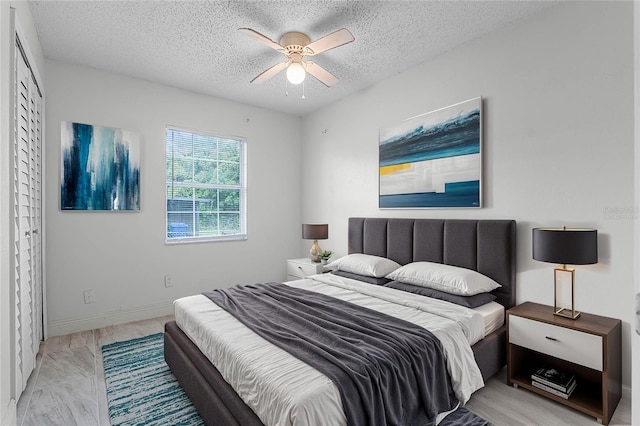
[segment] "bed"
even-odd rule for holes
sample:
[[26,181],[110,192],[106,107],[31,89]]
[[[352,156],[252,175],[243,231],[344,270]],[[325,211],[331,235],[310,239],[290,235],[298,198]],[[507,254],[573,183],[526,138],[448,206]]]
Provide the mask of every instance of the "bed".
[[[493,291],[499,304],[507,309],[515,304],[515,221],[506,220],[395,219],[373,218],[349,218],[348,250],[350,254],[361,253],[390,259],[402,265],[420,261],[425,261],[457,266],[477,271],[499,283],[501,287]],[[245,403],[200,350],[173,320],[165,325],[165,360],[207,424],[244,425],[262,425],[261,420]],[[506,331],[504,324],[470,347],[483,379],[491,377],[505,365]]]

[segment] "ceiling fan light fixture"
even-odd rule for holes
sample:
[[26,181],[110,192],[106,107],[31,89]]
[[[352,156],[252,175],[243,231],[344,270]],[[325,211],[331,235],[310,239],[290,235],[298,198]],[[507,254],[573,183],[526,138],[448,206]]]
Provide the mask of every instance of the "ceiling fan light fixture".
[[293,62],[287,69],[287,80],[292,84],[298,84],[302,83],[307,75],[307,73],[304,68],[300,62]]
[[250,83],[263,83],[287,67],[286,77],[288,82],[294,85],[304,82],[307,72],[327,87],[331,87],[339,81],[335,76],[317,64],[311,61],[302,61],[306,57],[315,55],[352,42],[356,39],[347,29],[343,28],[336,31],[312,42],[308,36],[299,32],[286,32],[278,43],[250,28],[238,28],[242,33],[279,52],[285,57],[286,61],[277,64],[267,69],[254,78]]
[[301,63],[297,62],[292,62],[288,67],[286,72],[287,80],[292,84],[296,85],[301,83],[305,80],[306,74],[304,67]]

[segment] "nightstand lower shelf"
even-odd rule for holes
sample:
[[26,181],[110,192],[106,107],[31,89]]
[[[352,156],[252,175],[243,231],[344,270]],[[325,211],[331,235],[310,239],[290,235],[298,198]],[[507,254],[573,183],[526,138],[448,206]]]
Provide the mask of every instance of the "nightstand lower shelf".
[[[603,405],[602,384],[599,378],[599,372],[544,355],[518,346],[513,345],[511,349],[513,357],[519,357],[526,362],[513,372],[509,384],[523,388],[553,400],[601,420],[604,418]],[[552,366],[564,371],[572,372],[576,376],[577,384],[575,389],[568,399],[563,398],[532,385],[532,375],[539,365]],[[520,351],[524,353],[518,355]]]

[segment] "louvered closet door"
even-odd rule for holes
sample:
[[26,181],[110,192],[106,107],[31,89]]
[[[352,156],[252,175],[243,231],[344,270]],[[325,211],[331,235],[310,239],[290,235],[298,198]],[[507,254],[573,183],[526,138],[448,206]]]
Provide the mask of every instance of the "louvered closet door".
[[31,273],[33,294],[32,299],[32,320],[34,337],[32,341],[34,354],[38,352],[40,343],[43,338],[43,291],[42,268],[42,239],[41,235],[42,223],[42,165],[42,155],[41,133],[42,127],[41,118],[42,98],[32,76],[29,99],[30,107],[30,181],[30,199],[31,255]]
[[20,395],[30,374],[35,366],[35,359],[42,336],[42,309],[41,224],[41,97],[28,65],[20,49],[16,46],[15,64],[14,131],[14,226],[15,283],[16,347],[16,396]]
[[31,74],[30,97],[30,175],[31,181],[30,190],[31,200],[30,204],[31,252],[32,315],[33,333],[32,345],[35,365],[35,356],[38,352],[44,336],[43,299],[43,287],[42,224],[42,130],[42,113],[43,103],[41,94],[32,72]]

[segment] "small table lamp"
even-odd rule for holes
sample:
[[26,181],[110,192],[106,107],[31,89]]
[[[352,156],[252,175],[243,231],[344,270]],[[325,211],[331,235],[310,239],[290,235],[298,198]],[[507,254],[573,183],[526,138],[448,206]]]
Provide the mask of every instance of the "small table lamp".
[[[566,267],[567,264],[578,265],[598,263],[597,229],[575,228],[571,229],[563,228],[533,228],[533,259],[540,261],[560,264],[554,271],[554,287],[555,291],[554,302],[554,314],[573,319],[579,318],[580,312],[575,312],[574,295],[574,285],[575,269]],[[570,309],[567,305],[566,296],[570,291]]]
[[320,255],[322,252],[317,240],[322,239],[328,239],[328,224],[302,224],[302,238],[305,239],[314,240],[309,253],[310,255],[310,259],[314,262],[320,262]]

